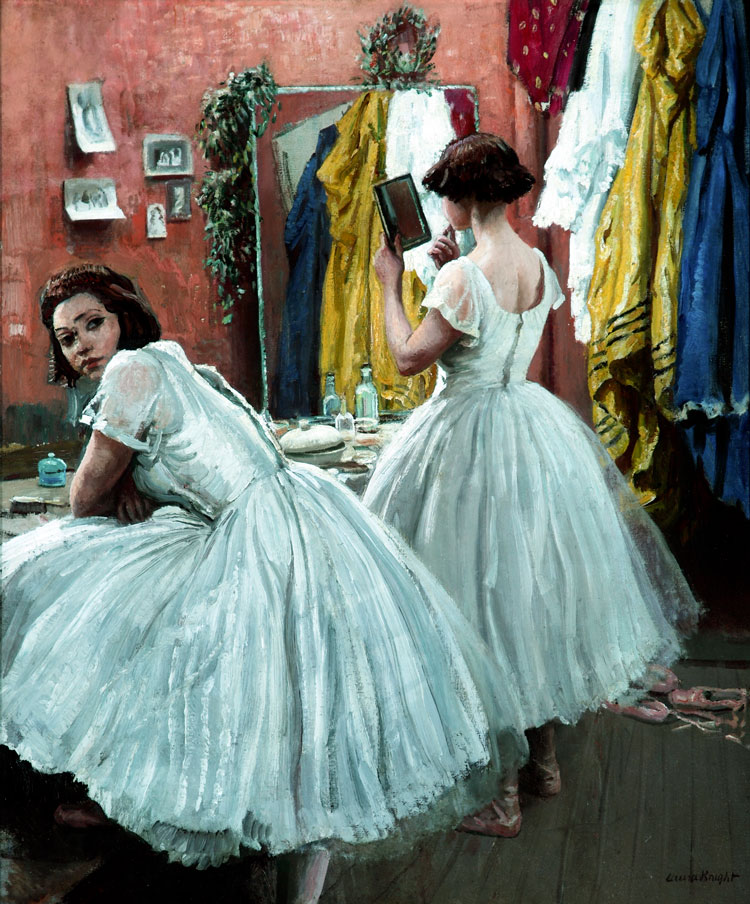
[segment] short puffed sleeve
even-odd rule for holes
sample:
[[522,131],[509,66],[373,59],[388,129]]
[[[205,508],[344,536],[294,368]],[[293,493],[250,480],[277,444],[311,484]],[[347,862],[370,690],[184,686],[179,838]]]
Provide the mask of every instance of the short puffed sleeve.
[[422,302],[423,307],[437,310],[449,324],[465,335],[458,341],[465,346],[475,346],[480,335],[481,319],[481,310],[475,286],[470,278],[462,259],[458,258],[445,264],[439,272],[431,289]]
[[177,430],[182,419],[177,399],[158,360],[145,349],[120,351],[114,356],[105,369],[99,388],[81,416],[81,422],[150,459],[156,455],[163,435]]

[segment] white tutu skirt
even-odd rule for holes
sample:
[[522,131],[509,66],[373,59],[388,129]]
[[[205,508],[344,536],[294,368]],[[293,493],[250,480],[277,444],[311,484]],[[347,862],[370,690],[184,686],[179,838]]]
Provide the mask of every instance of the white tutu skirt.
[[501,769],[523,754],[522,713],[507,668],[499,667],[432,577],[350,493],[315,469],[292,465],[254,482],[211,524],[175,507],[161,509],[147,523],[125,526],[106,518],[62,519],[4,545],[3,700],[0,740],[42,772],[72,772],[111,818],[185,865],[214,866],[248,848],[277,854],[317,842],[359,844],[385,838],[406,818],[426,831],[455,825],[461,816],[494,795]]
[[659,531],[643,511],[596,436],[566,404],[535,383],[521,382],[502,386],[446,391],[414,412],[379,461],[365,495],[365,504],[400,532],[444,586],[502,663],[510,660],[529,728],[555,718],[571,724],[586,710],[618,697],[642,677],[650,660],[667,664],[679,656],[681,640],[674,626],[690,630],[701,611]]

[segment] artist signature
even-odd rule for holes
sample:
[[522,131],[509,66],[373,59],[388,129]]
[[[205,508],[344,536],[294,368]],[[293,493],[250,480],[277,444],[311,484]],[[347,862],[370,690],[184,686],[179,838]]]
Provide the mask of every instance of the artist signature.
[[732,871],[716,872],[706,869],[699,872],[673,873],[667,873],[664,881],[669,882],[700,883],[712,883],[720,885],[727,883],[731,883],[740,878],[740,874]]

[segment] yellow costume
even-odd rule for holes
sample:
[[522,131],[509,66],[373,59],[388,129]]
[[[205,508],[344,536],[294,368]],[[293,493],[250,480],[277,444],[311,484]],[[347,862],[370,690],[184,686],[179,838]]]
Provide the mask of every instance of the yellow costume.
[[[385,335],[382,289],[372,267],[373,256],[379,245],[382,229],[372,190],[373,183],[385,178],[385,133],[390,93],[371,91],[363,94],[337,124],[339,137],[316,175],[326,189],[332,246],[324,283],[321,319],[320,373],[335,372],[338,393],[346,398],[349,410],[353,410],[354,394],[361,365],[368,362],[372,365],[374,382],[378,391],[381,409],[408,409],[420,404],[431,394],[435,384],[436,367],[410,378],[400,375],[390,354]],[[414,272],[406,272],[403,281],[403,301],[405,313],[414,327],[419,321],[418,312],[426,291],[424,285]]]
[[670,521],[678,510],[677,459],[670,418],[672,409],[671,391],[674,377],[679,270],[682,247],[682,213],[687,191],[690,160],[695,141],[694,100],[695,62],[706,32],[693,0],[643,0],[636,23],[635,48],[643,57],[644,72],[623,165],[615,178],[596,233],[596,261],[587,301],[593,325],[589,356],[589,388],[594,404],[594,424],[600,437],[627,476],[640,499],[664,525]]

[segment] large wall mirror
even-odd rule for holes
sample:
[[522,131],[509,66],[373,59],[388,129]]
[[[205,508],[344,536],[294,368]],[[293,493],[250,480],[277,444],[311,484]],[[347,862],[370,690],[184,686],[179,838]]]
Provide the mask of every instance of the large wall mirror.
[[[411,171],[421,192],[421,177],[450,139],[476,131],[478,120],[477,94],[473,86],[457,85],[384,92],[349,86],[280,87],[280,113],[257,143],[260,252],[259,284],[264,406],[275,419],[320,415],[326,373],[333,373],[337,392],[353,407],[353,393],[363,365],[371,365],[381,411],[396,413],[410,410],[431,395],[435,385],[435,370],[408,379],[397,374],[385,344],[379,288],[370,267],[381,229],[371,187],[380,180]],[[425,245],[406,253],[405,306],[412,317],[417,318],[421,300],[436,274]],[[422,199],[433,236],[447,226],[439,200],[425,192]]]

